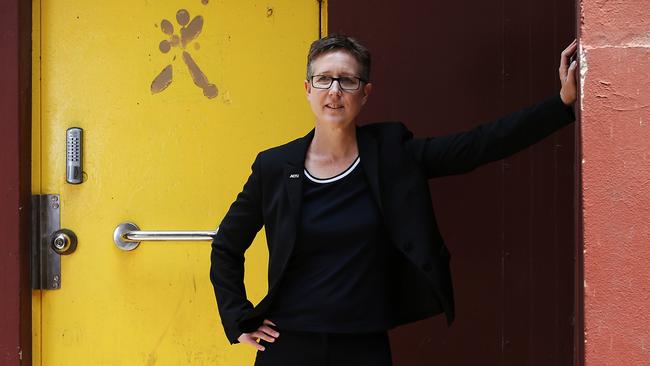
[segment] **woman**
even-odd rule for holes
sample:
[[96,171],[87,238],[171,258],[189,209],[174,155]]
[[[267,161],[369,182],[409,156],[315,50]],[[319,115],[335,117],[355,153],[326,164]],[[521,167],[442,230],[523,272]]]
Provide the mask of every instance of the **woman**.
[[[575,41],[562,52],[560,71],[562,91],[541,103],[463,133],[433,138],[416,138],[400,123],[381,123],[357,127],[354,122],[373,89],[369,79],[371,53],[354,39],[341,35],[333,35],[313,42],[309,53],[305,89],[315,120],[315,128],[304,137],[259,153],[253,163],[251,175],[221,223],[212,245],[211,276],[224,329],[231,343],[246,343],[258,348],[256,365],[306,365],[315,362],[337,365],[392,365],[387,331],[393,327],[444,312],[450,325],[455,315],[448,254],[436,225],[427,182],[428,178],[467,172],[482,164],[506,157],[542,139],[575,119],[571,106],[576,99],[575,62],[568,66],[569,58],[576,50]],[[269,249],[269,294],[255,307],[247,300],[243,280],[244,253],[264,225]]]

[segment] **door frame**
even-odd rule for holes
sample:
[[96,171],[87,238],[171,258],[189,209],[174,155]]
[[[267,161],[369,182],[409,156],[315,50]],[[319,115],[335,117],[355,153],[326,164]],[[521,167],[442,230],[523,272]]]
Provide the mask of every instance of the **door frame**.
[[0,144],[0,157],[3,173],[0,177],[0,227],[5,236],[3,242],[3,255],[0,255],[0,275],[3,295],[0,301],[0,337],[0,364],[6,365],[31,364],[32,330],[31,312],[30,251],[31,189],[31,57],[32,7],[31,1],[5,0],[0,11],[0,29],[4,42],[0,43],[0,69],[2,73],[0,80],[0,114],[2,118],[0,125],[0,134],[4,139],[4,143]]

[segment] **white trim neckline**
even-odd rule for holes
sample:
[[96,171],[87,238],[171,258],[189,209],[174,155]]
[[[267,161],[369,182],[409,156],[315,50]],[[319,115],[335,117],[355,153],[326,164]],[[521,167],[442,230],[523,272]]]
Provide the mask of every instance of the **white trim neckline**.
[[360,161],[360,155],[355,160],[347,169],[340,173],[332,177],[328,178],[319,178],[315,177],[308,172],[306,168],[304,168],[304,173],[306,177],[310,180],[315,183],[328,183],[336,181],[341,179],[350,174],[359,163]]

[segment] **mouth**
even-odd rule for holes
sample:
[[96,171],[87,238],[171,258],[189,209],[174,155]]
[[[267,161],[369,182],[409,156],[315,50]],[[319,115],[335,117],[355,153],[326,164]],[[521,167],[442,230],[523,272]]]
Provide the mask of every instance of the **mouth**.
[[335,110],[343,109],[344,107],[342,105],[338,104],[326,104],[325,107],[326,108],[330,109]]

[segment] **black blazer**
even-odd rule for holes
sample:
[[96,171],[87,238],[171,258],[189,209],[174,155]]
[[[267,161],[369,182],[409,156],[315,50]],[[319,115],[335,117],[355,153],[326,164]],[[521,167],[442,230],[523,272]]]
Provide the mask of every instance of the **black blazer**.
[[[468,172],[483,164],[504,158],[538,141],[575,120],[573,109],[564,105],[558,93],[538,104],[465,132],[438,137],[417,138],[400,122],[378,123],[357,127],[356,134],[361,164],[390,236],[392,254],[390,267],[395,282],[395,311],[393,325],[397,326],[445,312],[449,326],[454,318],[454,301],[449,263],[450,256],[438,229],[430,197],[428,179],[443,176]],[[259,153],[253,163],[251,174],[223,219],[212,243],[210,275],[225,333],[231,343],[237,343],[242,332],[252,332],[261,324],[273,298],[296,241],[302,197],[302,177],[306,152],[314,133],[313,128],[306,136]],[[244,254],[261,227],[265,227],[269,256],[267,294],[256,307],[247,299],[244,283]]]

